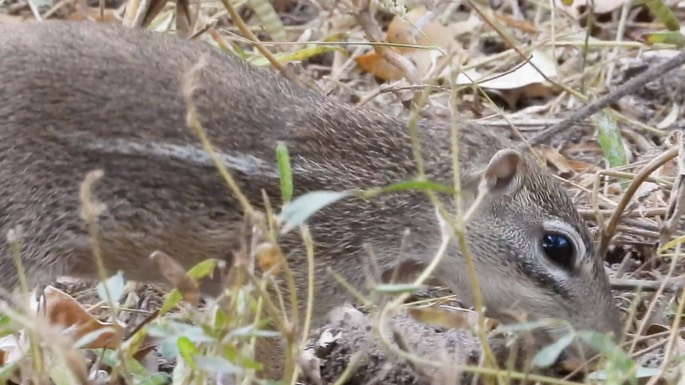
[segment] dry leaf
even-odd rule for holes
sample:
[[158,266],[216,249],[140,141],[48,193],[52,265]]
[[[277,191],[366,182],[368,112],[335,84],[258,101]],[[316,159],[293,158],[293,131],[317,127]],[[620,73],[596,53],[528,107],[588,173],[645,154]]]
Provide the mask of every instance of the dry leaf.
[[101,14],[100,7],[76,7],[74,12],[68,15],[65,19],[72,21],[93,21],[107,23],[120,23],[121,19],[116,10],[112,9],[103,9]]
[[578,358],[563,358],[559,363],[561,368],[566,371],[571,372],[585,369],[590,371],[594,371],[601,368],[604,363],[600,360],[594,360],[589,362]]
[[556,63],[552,57],[540,50],[536,50],[532,52],[530,59],[524,63],[517,66],[509,71],[498,73],[484,75],[473,69],[462,72],[458,75],[456,83],[459,85],[472,85],[474,81],[481,87],[485,89],[507,90],[518,89],[538,83],[547,83],[546,77],[552,79],[557,78]]
[[599,168],[593,164],[587,162],[574,160],[570,159],[567,159],[567,162],[576,173],[582,173],[587,171],[590,172],[594,172],[598,170]]
[[[408,312],[413,318],[422,323],[433,326],[451,329],[468,329],[473,325],[477,324],[477,313],[470,311],[457,311],[459,312],[442,310],[434,307],[424,307],[422,308],[412,308],[408,309]],[[486,322],[486,327],[489,331],[493,328],[493,324],[490,322]]]
[[155,251],[149,256],[157,265],[159,270],[167,281],[173,285],[181,294],[184,299],[185,300],[195,306],[199,306],[201,295],[197,283],[190,277],[186,274],[186,270],[172,258],[166,254],[160,251]]
[[375,51],[371,51],[363,55],[359,56],[355,59],[358,67],[363,71],[371,74],[378,78],[386,80],[396,80],[401,79],[404,75],[402,70],[385,60],[380,54]]
[[559,171],[562,175],[573,174],[573,169],[566,158],[557,150],[555,148],[548,146],[541,146],[538,151],[546,160],[550,164]]
[[19,361],[25,355],[28,350],[28,342],[25,334],[22,330],[19,335],[13,334],[0,337],[0,366]]
[[517,19],[510,15],[501,13],[495,13],[496,18],[500,21],[507,26],[512,28],[517,29],[523,32],[533,34],[539,34],[540,32],[534,24],[527,20]]
[[669,325],[667,324],[651,323],[650,324],[646,329],[644,335],[652,335],[660,333],[669,331],[670,329]]
[[[409,11],[402,17],[397,16],[389,23],[386,38],[389,43],[441,47],[445,52],[460,51],[461,47],[455,39],[455,33],[454,28],[442,25],[438,20],[434,19],[427,23],[423,19],[427,12],[426,7],[420,6]],[[402,71],[387,61],[377,52],[373,51],[356,58],[356,63],[360,69],[384,80],[400,80],[404,75]],[[409,47],[394,47],[395,50],[413,62],[421,76],[426,76],[436,65],[440,65],[445,58],[439,51]],[[465,58],[462,54],[461,59]]]
[[84,308],[72,297],[60,290],[52,286],[48,286],[44,291],[43,295],[45,308],[44,313],[51,324],[61,326],[67,330],[64,331],[76,341],[91,332],[102,331],[96,338],[88,344],[81,347],[90,349],[99,348],[115,349],[120,345],[124,330],[122,326],[116,323],[108,323],[102,322],[97,319]]
[[283,257],[281,253],[279,248],[275,246],[270,243],[260,243],[255,249],[255,255],[259,264],[260,268],[264,271],[269,271],[273,274],[277,275],[281,270],[281,265],[283,261]]

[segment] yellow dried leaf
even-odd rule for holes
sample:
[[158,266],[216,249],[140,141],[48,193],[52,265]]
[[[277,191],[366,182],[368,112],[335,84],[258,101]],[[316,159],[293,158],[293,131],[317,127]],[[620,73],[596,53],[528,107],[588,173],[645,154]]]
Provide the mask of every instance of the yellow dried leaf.
[[[402,17],[395,17],[389,24],[386,36],[386,40],[391,43],[424,46],[434,46],[439,47],[446,52],[449,52],[462,49],[454,37],[454,29],[441,24],[438,20],[434,19],[427,23],[421,21],[427,12],[426,7],[420,6],[409,11]],[[356,58],[356,62],[360,70],[371,73],[382,80],[400,80],[404,75],[401,70],[385,60],[382,56],[375,52],[371,52]],[[410,47],[394,47],[395,50],[412,61],[416,67],[420,75],[425,75],[436,65],[440,65],[445,58],[434,50]],[[462,60],[466,59],[462,54]]]
[[259,264],[260,268],[264,271],[269,271],[275,275],[279,274],[281,270],[281,265],[283,261],[283,257],[279,248],[271,243],[261,243],[256,247],[255,251],[255,255]]
[[181,294],[184,300],[195,306],[199,305],[201,294],[198,285],[192,278],[188,276],[186,270],[177,262],[171,257],[160,251],[155,251],[149,256],[156,264],[159,270],[167,281],[173,285]]
[[[425,324],[445,328],[468,329],[473,323],[477,322],[474,312],[458,312],[442,310],[434,307],[426,307],[422,308],[410,308],[408,311],[411,316],[418,321]],[[494,325],[489,322],[485,326],[490,330]]]
[[102,333],[97,336],[96,339],[81,347],[90,349],[101,348],[116,349],[120,344],[123,336],[124,330],[122,326],[116,323],[110,323],[102,322],[97,319],[78,303],[75,299],[64,292],[52,286],[48,286],[44,291],[44,304],[45,308],[44,313],[47,319],[51,324],[60,326],[66,329],[73,339],[77,340],[89,333],[102,330]]

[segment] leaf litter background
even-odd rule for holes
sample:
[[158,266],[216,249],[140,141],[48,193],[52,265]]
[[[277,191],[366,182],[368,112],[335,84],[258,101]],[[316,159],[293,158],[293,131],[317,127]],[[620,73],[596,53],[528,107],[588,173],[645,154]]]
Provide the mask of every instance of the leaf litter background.
[[[486,4],[463,1],[407,1],[407,15],[395,14],[402,5],[389,2],[372,4],[374,25],[363,25],[354,13],[363,2],[276,0],[271,3],[278,17],[265,27],[254,3],[235,2],[242,17],[262,41],[280,40],[266,45],[298,75],[314,81],[323,91],[344,102],[361,104],[407,118],[407,105],[418,85],[439,79],[426,114],[438,119],[449,117],[449,71],[440,71],[447,59],[462,69],[454,81],[461,86],[458,113],[517,141],[529,137],[571,113],[589,101],[679,52],[685,2],[628,2],[620,0],[583,1],[565,2],[553,2],[493,0]],[[643,181],[626,209],[606,259],[616,289],[615,294],[628,322],[629,339],[623,350],[631,357],[628,376],[641,383],[682,382],[684,346],[681,332],[672,330],[683,282],[683,264],[656,252],[658,246],[683,236],[680,226],[663,230],[670,200],[677,200],[676,177],[685,172],[674,158]],[[680,68],[650,82],[638,92],[616,102],[612,107],[553,138],[552,142],[536,147],[567,188],[594,231],[607,223],[633,176],[648,162],[681,142],[676,133],[683,129],[685,72]],[[453,383],[464,375],[453,369],[456,363],[478,364],[480,348],[476,338],[464,328],[474,316],[465,309],[452,315],[460,305],[445,289],[435,288],[414,297],[423,304],[394,318],[395,342],[428,359],[447,363],[443,371],[431,372],[386,353],[373,338],[368,316],[348,306],[331,316],[331,323],[311,333],[310,346],[302,358],[311,383],[335,381],[351,362],[358,366],[349,383],[370,384]],[[77,337],[106,326],[111,327],[89,343],[89,348],[118,347],[112,341],[129,334],[154,317],[168,291],[160,286],[126,283],[116,275],[109,284],[122,309],[114,320],[95,284],[62,280],[44,295],[53,300],[43,303],[50,321]],[[126,4],[120,0],[106,0],[103,20],[97,2],[0,0],[0,23],[17,23],[38,17],[120,22]],[[212,43],[241,48],[255,66],[269,64],[241,36],[219,1],[202,1],[195,31],[203,31],[197,38]],[[148,372],[172,372],[177,360],[164,356],[164,346],[152,337],[140,346],[136,356]],[[373,38],[396,44],[394,51],[409,60],[415,72],[409,75],[367,44]],[[84,349],[90,379],[96,383],[112,383],[105,359]],[[150,28],[160,31],[174,30],[178,8],[170,1],[151,18]],[[14,339],[5,337],[0,345],[3,364],[21,356],[26,349]],[[492,338],[493,350],[506,356],[506,340]],[[550,372],[561,378],[569,371],[555,366]],[[481,89],[471,86],[479,81]]]

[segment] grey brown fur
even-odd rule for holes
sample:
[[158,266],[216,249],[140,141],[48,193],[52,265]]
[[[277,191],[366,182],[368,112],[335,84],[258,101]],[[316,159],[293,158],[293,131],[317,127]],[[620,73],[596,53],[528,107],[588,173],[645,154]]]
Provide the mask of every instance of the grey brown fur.
[[[102,249],[108,269],[124,271],[131,279],[146,281],[162,280],[147,256],[156,249],[164,251],[188,266],[210,257],[227,259],[237,249],[243,214],[185,121],[186,106],[181,92],[183,75],[203,57],[205,62],[196,85],[195,100],[203,127],[253,204],[261,208],[261,191],[265,189],[275,207],[280,207],[275,148],[278,141],[286,141],[292,157],[296,195],[313,190],[335,190],[381,186],[413,177],[417,172],[404,122],[386,115],[339,102],[300,87],[267,70],[253,68],[202,43],[184,41],[167,35],[96,24],[46,22],[0,26],[0,228],[2,235],[21,225],[24,261],[33,282],[45,282],[59,274],[94,277],[90,242],[81,218],[78,188],[87,171],[102,169],[105,176],[96,184],[95,195],[108,207],[99,220]],[[483,172],[495,187],[468,226],[468,241],[474,256],[488,314],[502,319],[507,309],[526,311],[529,317],[561,317],[576,327],[618,332],[620,323],[600,257],[595,254],[588,231],[565,191],[528,155],[504,149],[509,145],[476,125],[463,125],[460,156],[464,184],[473,192]],[[316,319],[346,298],[345,290],[325,273],[329,266],[359,287],[366,284],[361,262],[369,258],[363,244],[371,245],[381,268],[387,271],[396,266],[404,229],[410,229],[403,255],[418,267],[431,260],[441,239],[434,209],[422,193],[403,193],[367,201],[347,200],[324,210],[309,221],[316,246]],[[448,123],[421,121],[419,129],[428,174],[436,181],[451,184],[452,174]],[[571,273],[552,265],[541,253],[538,241],[547,222],[556,220],[575,234],[583,252]],[[455,242],[435,277],[468,300],[472,294],[465,266]],[[305,263],[296,235],[282,240],[293,262],[299,285],[305,287]],[[0,246],[0,284],[9,289],[17,283],[16,272],[6,245]]]

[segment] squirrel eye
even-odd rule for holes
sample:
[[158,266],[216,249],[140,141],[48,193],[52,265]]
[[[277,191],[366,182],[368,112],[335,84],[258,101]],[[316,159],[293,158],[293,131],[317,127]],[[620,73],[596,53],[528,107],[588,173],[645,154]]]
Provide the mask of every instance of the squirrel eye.
[[574,262],[575,249],[572,241],[567,236],[556,233],[545,233],[542,238],[542,248],[546,256],[555,263],[565,268],[571,269]]

